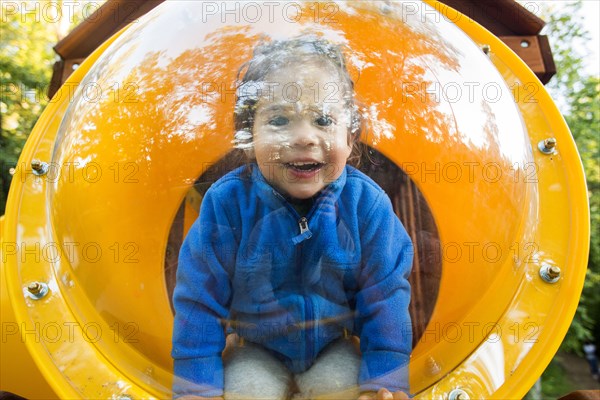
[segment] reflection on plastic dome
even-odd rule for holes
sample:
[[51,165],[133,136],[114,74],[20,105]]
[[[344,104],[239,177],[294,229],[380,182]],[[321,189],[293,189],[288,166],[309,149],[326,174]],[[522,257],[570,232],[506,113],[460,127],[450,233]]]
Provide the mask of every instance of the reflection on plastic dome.
[[[50,189],[52,223],[57,243],[96,243],[113,257],[102,259],[102,265],[84,256],[56,266],[58,275],[69,274],[97,312],[109,324],[135,322],[139,332],[136,343],[128,343],[159,368],[171,371],[171,332],[164,328],[174,321],[169,299],[173,290],[177,251],[200,209],[208,185],[246,161],[234,158],[233,147],[256,133],[251,128],[244,137],[235,121],[237,82],[257,46],[298,37],[314,37],[341,48],[354,87],[351,96],[363,121],[358,143],[375,151],[362,159],[360,169],[385,189],[414,246],[410,310],[415,341],[411,361],[410,393],[418,393],[455,368],[484,341],[489,332],[481,329],[450,342],[438,338],[449,333],[447,326],[492,322],[505,308],[517,288],[522,271],[515,267],[510,249],[514,242],[527,242],[525,221],[536,193],[526,184],[531,153],[521,119],[507,86],[484,54],[458,29],[421,4],[427,16],[407,12],[408,4],[376,2],[331,2],[315,15],[315,4],[297,5],[293,17],[279,9],[262,9],[262,18],[236,20],[220,12],[207,12],[202,2],[168,2],[125,31],[90,69],[60,126],[52,161],[58,165],[69,165],[75,173],[65,174]],[[324,132],[339,123],[353,131],[352,115],[345,121],[347,94],[336,99],[342,110],[325,110],[324,92],[279,114],[265,117],[265,125],[274,131],[312,118],[311,126]],[[332,310],[344,302],[350,311],[357,307],[358,280],[332,267],[335,282],[347,285],[346,290],[333,294],[320,293]],[[305,156],[285,160],[287,170],[298,179],[315,178],[326,160]],[[297,294],[300,290],[270,271],[269,287]],[[288,63],[280,66],[298,74],[285,79],[307,88],[301,81],[311,68],[301,70]],[[316,342],[303,337],[298,350],[317,355],[321,349],[305,347]],[[266,299],[253,299],[279,317],[295,319],[278,308],[270,309]],[[347,320],[333,335],[356,331],[356,321]],[[321,156],[330,157],[332,139],[327,140]],[[224,283],[210,281],[201,288],[228,287]],[[320,193],[321,187],[300,196],[306,199]],[[498,387],[501,374],[493,374],[491,386]],[[170,382],[158,379],[152,385],[170,387]],[[132,363],[129,368],[143,371],[146,367]],[[250,277],[239,285],[259,283]],[[373,205],[365,204],[359,209],[366,213]],[[227,307],[226,299],[213,307]],[[494,290],[502,279],[504,290]],[[243,306],[250,299],[236,298]],[[331,311],[336,318],[346,312]],[[361,263],[347,258],[344,263]],[[283,194],[295,194],[284,187]]]

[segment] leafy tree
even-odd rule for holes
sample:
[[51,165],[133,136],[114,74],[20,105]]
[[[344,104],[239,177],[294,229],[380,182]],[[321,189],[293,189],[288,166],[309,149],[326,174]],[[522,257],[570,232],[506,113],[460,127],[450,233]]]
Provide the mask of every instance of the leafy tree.
[[571,114],[571,105],[574,99],[573,94],[577,93],[582,87],[585,76],[586,59],[585,54],[590,38],[589,32],[584,28],[581,22],[583,18],[582,9],[582,0],[569,3],[545,1],[541,2],[539,10],[541,18],[547,23],[542,33],[549,36],[554,59],[557,69],[557,73],[546,86],[552,96],[557,102],[564,116]]
[[0,88],[1,92],[0,105],[1,116],[0,153],[0,214],[3,213],[10,181],[9,168],[15,165],[28,135],[40,114],[46,104],[46,100],[43,91],[47,86],[50,78],[54,56],[51,46],[55,43],[56,35],[52,35],[48,25],[39,22],[39,16],[34,11],[28,12],[22,10],[9,8],[8,4],[2,6],[3,14],[0,23],[0,30],[2,37],[0,44]]
[[586,280],[577,313],[562,347],[580,354],[583,341],[595,338],[598,343],[600,336],[600,324],[596,317],[600,314],[600,233],[600,180],[600,150],[598,134],[600,130],[600,78],[591,76],[585,78],[578,84],[582,85],[576,91],[569,93],[567,97],[570,107],[570,113],[566,115],[566,119],[576,141],[583,163],[586,175],[590,205],[591,223],[590,252]]
[[[597,71],[592,75],[586,71],[587,47],[590,37],[581,22],[583,18],[582,0],[570,3],[560,2],[560,6],[550,1],[539,2],[538,16],[547,22],[543,33],[548,35],[557,69],[557,74],[546,86],[557,103],[568,124],[579,151],[585,172],[590,205],[591,223],[590,251],[585,283],[576,314],[561,347],[562,350],[573,352],[582,355],[582,342],[595,338],[600,349],[600,322],[597,317],[600,312],[600,149],[598,133],[600,129],[600,81]],[[559,367],[560,362],[555,359],[542,376],[542,386],[545,397],[556,397],[559,392],[564,394],[565,374]]]
[[52,48],[71,28],[80,23],[89,11],[98,8],[85,7],[89,1],[79,2],[54,1],[5,2],[1,5],[0,28],[0,206],[0,215],[4,214],[6,200],[11,178],[9,170],[16,165],[20,153],[32,129],[48,102],[47,91],[52,72],[52,66],[56,56]]
[[540,9],[542,18],[547,22],[544,33],[548,34],[557,68],[557,74],[547,86],[553,96],[557,100],[577,145],[586,175],[591,215],[591,238],[588,268],[585,285],[575,317],[562,346],[563,349],[581,354],[581,347],[583,342],[598,336],[599,322],[596,317],[600,314],[600,234],[600,157],[598,136],[600,120],[599,96],[600,82],[598,76],[591,76],[586,72],[585,55],[589,34],[582,25],[582,0],[565,4],[559,9],[551,2],[543,2]]

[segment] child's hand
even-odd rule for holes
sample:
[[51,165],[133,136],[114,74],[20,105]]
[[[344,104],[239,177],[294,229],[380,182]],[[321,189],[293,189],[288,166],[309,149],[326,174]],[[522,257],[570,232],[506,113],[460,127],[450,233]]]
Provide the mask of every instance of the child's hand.
[[362,394],[357,400],[400,400],[409,399],[408,395],[401,391],[399,391],[392,393],[386,389],[382,388],[376,393],[374,392]]

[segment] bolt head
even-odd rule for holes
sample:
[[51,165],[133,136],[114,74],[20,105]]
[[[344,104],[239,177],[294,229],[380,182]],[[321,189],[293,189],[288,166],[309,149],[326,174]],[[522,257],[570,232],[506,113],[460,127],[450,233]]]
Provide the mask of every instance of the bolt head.
[[25,295],[31,299],[36,300],[41,299],[47,295],[49,291],[48,285],[44,283],[40,282],[33,282],[28,284],[26,290]]
[[544,140],[544,146],[548,149],[552,149],[556,146],[557,142],[555,138],[548,138]]
[[470,396],[463,390],[459,388],[455,389],[453,389],[448,395],[448,400],[469,400]]
[[555,153],[555,149],[557,142],[555,138],[547,138],[538,142],[538,148],[542,153],[547,155],[551,155]]
[[430,356],[430,357],[427,358],[426,363],[428,373],[433,376],[439,374],[441,371],[441,367],[438,363],[434,358]]
[[540,276],[545,282],[550,283],[555,283],[559,281],[561,274],[561,269],[557,266],[543,263],[539,271]]
[[559,277],[561,272],[560,268],[556,266],[550,266],[547,271],[548,275],[551,279],[554,279]]
[[392,7],[388,4],[386,3],[382,5],[381,4],[380,11],[383,14],[387,14],[391,13],[392,9]]
[[31,161],[31,167],[34,173],[34,174],[39,176],[44,175],[48,172],[48,168],[49,168],[48,164],[39,160],[35,159]]
[[27,288],[28,290],[31,294],[37,294],[41,293],[43,286],[38,282],[32,282],[34,283],[30,283]]

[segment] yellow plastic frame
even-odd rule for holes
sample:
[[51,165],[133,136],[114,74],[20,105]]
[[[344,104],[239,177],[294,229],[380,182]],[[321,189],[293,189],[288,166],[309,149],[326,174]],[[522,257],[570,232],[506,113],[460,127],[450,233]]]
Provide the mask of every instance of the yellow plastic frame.
[[[509,332],[518,324],[516,336],[528,334],[523,329],[523,319],[516,319],[515,314],[528,315],[526,322],[543,328],[530,347],[505,345],[503,366],[506,378],[498,387],[490,386],[486,378],[488,365],[481,361],[481,352],[489,346],[490,337],[477,338],[480,344],[473,349],[472,354],[455,369],[443,376],[431,375],[431,386],[419,394],[423,398],[442,398],[453,389],[461,387],[473,398],[507,398],[522,397],[541,374],[558,348],[575,312],[585,276],[589,243],[589,208],[584,174],[575,145],[564,120],[544,88],[524,62],[496,37],[476,23],[439,2],[426,1],[453,22],[477,43],[491,45],[490,58],[509,86],[517,88],[517,102],[528,130],[538,170],[539,186],[539,221],[535,243],[542,249],[554,249],[566,243],[574,244],[565,255],[559,252],[550,256],[562,270],[561,280],[555,284],[546,284],[538,276],[539,264],[526,265],[525,278],[511,304],[496,322],[502,332]],[[123,369],[119,359],[107,358],[106,352],[124,351],[122,347],[106,348],[95,346],[79,327],[86,321],[76,321],[75,314],[61,297],[51,264],[44,262],[29,264],[27,269],[18,270],[9,257],[8,262],[2,266],[9,297],[17,320],[33,331],[37,324],[52,324],[58,321],[77,322],[68,346],[72,352],[67,363],[59,367],[56,357],[65,357],[66,348],[60,343],[45,344],[23,338],[28,352],[48,383],[60,398],[127,398],[170,397],[165,387],[158,388],[152,385],[155,378],[169,372],[157,369],[144,376],[135,371]],[[24,230],[32,245],[42,239],[44,224],[47,219],[45,208],[45,181],[26,172],[32,159],[49,160],[56,133],[69,103],[69,97],[51,102],[36,125],[21,156],[15,177],[26,177],[13,180],[1,237],[3,244],[17,243],[17,226]],[[31,281],[49,281],[51,295],[32,306],[23,297],[23,289]],[[80,82],[97,59],[118,36],[118,34],[94,52],[73,74],[66,83],[72,87]],[[426,371],[430,366],[432,356],[425,347],[416,353],[421,354],[410,362],[412,371]],[[552,136],[558,141],[557,153],[550,157],[537,151],[537,142]],[[150,364],[134,352],[120,355],[140,366]],[[435,359],[436,363],[454,365],[450,351],[447,359]],[[567,190],[567,196],[555,196],[556,186]],[[25,388],[32,383],[24,376],[19,386]],[[411,382],[422,382],[423,378],[412,375]],[[2,351],[19,352],[3,344]],[[27,210],[25,219],[18,217],[21,210]]]

